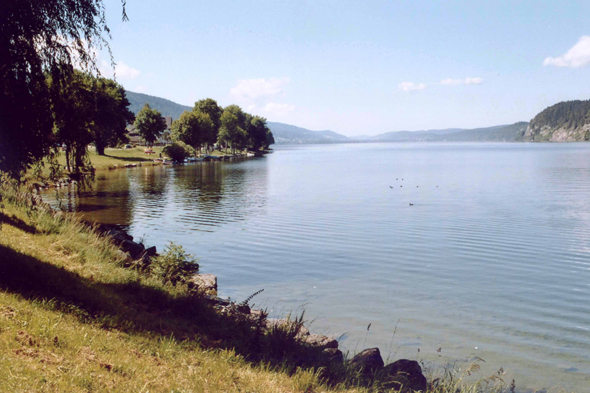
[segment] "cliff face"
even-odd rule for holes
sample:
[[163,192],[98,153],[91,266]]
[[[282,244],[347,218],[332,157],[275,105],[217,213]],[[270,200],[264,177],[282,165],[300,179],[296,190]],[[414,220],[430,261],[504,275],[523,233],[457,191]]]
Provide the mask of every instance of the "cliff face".
[[547,108],[538,114],[530,123],[523,137],[523,141],[551,141],[556,142],[579,141],[590,141],[590,100],[582,101],[574,101],[562,102]]

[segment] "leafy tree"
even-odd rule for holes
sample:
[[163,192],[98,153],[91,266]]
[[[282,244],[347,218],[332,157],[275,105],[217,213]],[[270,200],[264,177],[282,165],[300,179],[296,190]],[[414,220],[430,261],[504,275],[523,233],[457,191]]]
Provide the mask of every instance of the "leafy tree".
[[167,130],[162,133],[162,138],[167,144],[171,142],[171,139],[172,135],[170,131]]
[[104,149],[108,146],[113,146],[126,141],[126,126],[134,120],[135,116],[129,109],[130,103],[126,96],[125,89],[113,80],[104,78],[98,78],[94,86],[96,105],[96,112],[93,117],[93,124],[91,128],[94,142],[96,148],[97,154],[104,155]]
[[178,143],[173,143],[170,145],[165,147],[162,152],[167,156],[170,157],[172,161],[177,162],[183,162],[185,158],[189,156],[189,154],[186,150],[185,147]]
[[150,108],[149,104],[145,104],[144,106],[137,115],[134,124],[141,138],[145,140],[148,146],[152,146],[153,144],[166,128],[166,123],[160,112],[154,109]]
[[189,112],[185,111],[180,117],[172,123],[172,133],[174,140],[181,141],[192,147],[195,151],[200,150],[201,145],[207,140],[214,126],[208,114],[198,111]]
[[[59,85],[62,78],[67,78],[73,63],[85,70],[96,72],[98,68],[92,47],[105,47],[110,50],[104,35],[109,37],[109,30],[106,24],[105,9],[102,0],[81,0],[73,1],[51,0],[41,1],[10,0],[0,2],[0,170],[7,172],[13,177],[48,155],[55,144],[53,132],[53,120],[50,110],[50,88],[46,82],[46,73],[51,75],[54,85]],[[125,12],[125,0],[123,0],[123,20],[127,19]]]
[[79,177],[81,173],[91,170],[87,154],[87,146],[94,140],[90,130],[95,109],[91,77],[79,71],[72,70],[68,74],[64,72],[59,79],[48,78],[47,84],[50,90],[51,112],[53,116],[55,142],[65,146],[66,168],[70,174]]
[[206,98],[196,102],[193,109],[194,112],[200,112],[208,114],[213,124],[213,127],[207,135],[203,137],[203,143],[209,145],[213,145],[217,140],[218,135],[221,124],[221,117],[223,110],[217,103],[216,101],[210,98]]
[[[225,144],[230,146],[234,153],[236,148],[238,149],[242,149],[246,146],[248,137],[247,130],[250,115],[246,113],[237,105],[230,105],[225,108],[222,114],[220,134],[225,125],[226,129],[224,133],[227,137],[226,138]],[[224,114],[226,120],[231,120],[231,121],[224,123]]]
[[239,130],[238,122],[238,118],[232,113],[230,111],[224,110],[221,116],[221,126],[219,130],[218,139],[219,144],[225,147],[233,147],[233,143]]
[[263,146],[264,149],[268,149],[270,146],[271,145],[275,143],[274,137],[271,130],[269,128],[266,134],[265,142]]
[[267,134],[271,131],[267,126],[267,119],[259,116],[253,116],[251,120],[248,128],[249,144],[249,148],[250,148],[256,151],[263,147],[266,147],[267,143]]

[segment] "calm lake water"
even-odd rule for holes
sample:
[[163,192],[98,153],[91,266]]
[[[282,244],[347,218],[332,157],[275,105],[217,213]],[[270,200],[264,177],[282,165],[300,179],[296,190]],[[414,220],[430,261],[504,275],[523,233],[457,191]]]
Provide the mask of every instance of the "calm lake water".
[[257,306],[268,307],[274,315],[304,309],[312,331],[341,337],[341,347],[352,352],[377,345],[385,357],[421,359],[433,367],[483,357],[483,377],[503,367],[508,383],[513,377],[521,390],[562,387],[580,392],[590,392],[590,144],[445,144],[364,144],[281,146],[265,157],[218,163],[204,163],[170,167],[148,167],[99,173],[93,190],[76,196],[62,194],[64,207],[82,212],[88,220],[124,225],[134,237],[162,250],[169,240],[179,243],[200,258],[201,270],[218,275],[221,296],[241,300],[260,289],[266,290],[252,300]]

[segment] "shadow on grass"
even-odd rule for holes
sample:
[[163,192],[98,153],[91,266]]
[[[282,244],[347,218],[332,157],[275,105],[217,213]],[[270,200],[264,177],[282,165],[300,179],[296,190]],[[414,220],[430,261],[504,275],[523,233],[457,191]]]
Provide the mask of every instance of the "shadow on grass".
[[163,290],[136,282],[117,284],[101,283],[78,275],[7,247],[0,244],[0,289],[20,295],[29,300],[52,300],[43,305],[73,315],[82,322],[95,324],[108,329],[117,329],[130,334],[146,334],[167,337],[172,336],[178,340],[196,340],[201,346],[235,350],[247,360],[255,363],[263,362],[292,373],[299,367],[318,367],[326,365],[319,349],[306,346],[293,338],[295,334],[280,332],[265,334],[262,329],[262,319],[257,323],[247,318],[218,314],[202,295],[190,295],[174,296]]
[[0,213],[0,224],[6,224],[12,226],[25,232],[31,234],[36,234],[37,232],[36,227],[30,225],[25,222],[19,218],[13,215],[7,215],[1,212]]
[[110,155],[105,154],[103,157],[106,157],[123,161],[130,162],[145,162],[150,161],[148,162],[153,162],[153,159],[158,157],[148,157],[150,156],[144,157],[136,157],[138,156],[132,157],[125,157]]

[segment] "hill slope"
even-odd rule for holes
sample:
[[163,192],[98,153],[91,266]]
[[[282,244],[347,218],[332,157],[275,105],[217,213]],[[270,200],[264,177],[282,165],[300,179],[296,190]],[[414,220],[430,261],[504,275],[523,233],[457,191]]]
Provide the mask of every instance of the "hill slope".
[[534,117],[531,121],[524,135],[524,140],[529,141],[586,141],[590,140],[590,100],[576,100],[572,101],[561,102],[547,108]]
[[267,124],[273,134],[276,144],[298,144],[321,143],[338,143],[347,142],[350,140],[345,136],[329,130],[319,131],[314,131],[299,127],[277,122],[268,122]]
[[162,116],[170,116],[174,119],[178,119],[183,112],[187,110],[192,110],[192,107],[181,105],[166,99],[145,94],[126,91],[127,97],[131,104],[130,110],[136,115],[147,102],[151,108],[154,108],[161,112]]
[[[312,143],[323,143],[344,142],[349,141],[347,137],[328,130],[322,131],[313,131],[303,128],[277,122],[267,122],[268,126],[271,130],[277,144]],[[163,116],[170,116],[174,119],[178,119],[183,112],[192,109],[191,107],[182,105],[166,99],[135,92],[127,91],[127,97],[131,104],[130,109],[136,115],[147,102],[151,107],[160,111]]]
[[528,124],[525,122],[519,122],[511,125],[504,125],[472,129],[451,129],[415,131],[414,132],[406,131],[389,132],[368,138],[369,141],[382,142],[435,142],[452,141],[457,142],[480,141],[514,141],[521,140]]
[[[330,130],[314,131],[300,127],[283,123],[268,121],[268,126],[272,131],[276,144],[306,144],[329,143],[364,142],[437,142],[452,141],[456,142],[477,141],[509,141],[530,140],[553,140],[549,137],[523,136],[527,130],[528,123],[520,122],[510,125],[504,125],[473,129],[452,128],[448,129],[435,129],[419,131],[395,131],[374,136],[348,137]],[[163,98],[127,91],[127,96],[131,104],[131,111],[137,114],[145,103],[158,110],[165,116],[170,116],[174,119],[178,119],[181,113],[192,108]],[[576,125],[581,122],[582,114],[584,105],[573,105],[576,109],[576,116],[572,124]],[[572,140],[584,140],[580,133],[576,131]],[[574,101],[573,103],[585,103],[590,107],[589,101]],[[535,118],[540,116],[545,119],[544,111]],[[574,110],[567,109],[568,113]],[[550,118],[556,117],[552,114]]]

